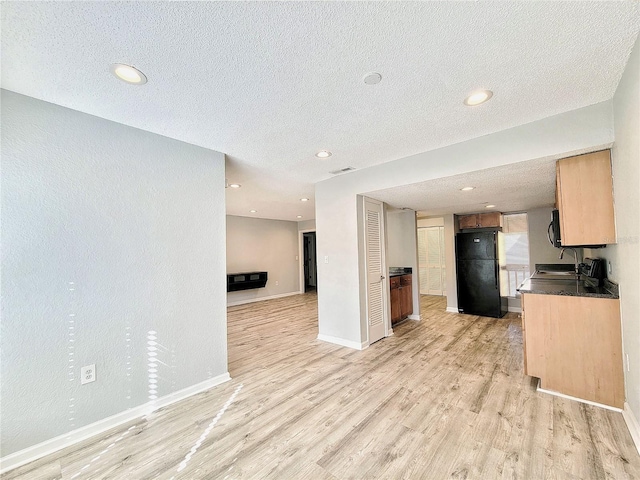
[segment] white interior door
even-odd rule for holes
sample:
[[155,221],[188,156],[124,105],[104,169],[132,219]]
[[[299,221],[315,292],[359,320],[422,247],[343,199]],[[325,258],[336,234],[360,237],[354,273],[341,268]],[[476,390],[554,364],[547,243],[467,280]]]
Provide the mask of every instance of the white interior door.
[[367,318],[369,334],[369,345],[381,339],[386,335],[386,307],[384,297],[387,283],[383,255],[382,204],[366,200],[364,204],[365,214],[365,248],[367,279]]
[[437,295],[441,296],[445,294],[445,267],[444,244],[444,227],[436,226],[436,227],[418,228],[419,275],[420,291],[421,294]]

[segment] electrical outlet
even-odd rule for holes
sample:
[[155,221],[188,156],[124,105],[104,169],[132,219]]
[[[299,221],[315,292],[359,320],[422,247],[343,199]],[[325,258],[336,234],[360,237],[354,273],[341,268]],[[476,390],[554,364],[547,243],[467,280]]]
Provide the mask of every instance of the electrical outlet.
[[610,261],[607,261],[608,267],[608,273],[609,275],[612,274],[612,266]]
[[297,261],[299,260],[299,256],[297,254],[295,257],[296,262]]
[[324,263],[327,264],[329,263],[329,256],[324,256]]
[[278,286],[279,285],[279,281],[275,281],[275,285]]
[[81,367],[81,383],[82,385],[96,381],[96,371],[95,364]]

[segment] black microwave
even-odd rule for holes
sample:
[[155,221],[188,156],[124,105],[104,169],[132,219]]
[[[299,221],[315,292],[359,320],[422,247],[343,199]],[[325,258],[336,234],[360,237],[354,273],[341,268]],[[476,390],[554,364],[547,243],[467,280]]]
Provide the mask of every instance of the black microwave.
[[[561,248],[563,247],[561,239],[560,219],[558,210],[554,209],[552,212],[552,220],[548,227],[548,238],[551,245],[557,248]],[[605,248],[607,245],[571,245],[572,247],[589,248],[595,249],[598,248]]]
[[548,228],[548,238],[551,245],[558,248],[562,248],[561,239],[560,224],[559,211],[555,208],[552,212],[552,220]]

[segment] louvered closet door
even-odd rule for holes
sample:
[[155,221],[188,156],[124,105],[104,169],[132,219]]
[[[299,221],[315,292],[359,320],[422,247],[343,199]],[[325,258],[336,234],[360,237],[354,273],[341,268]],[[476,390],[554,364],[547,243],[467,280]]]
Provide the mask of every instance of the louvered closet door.
[[427,228],[427,251],[428,273],[428,290],[430,295],[442,295],[442,266],[440,242],[440,227]]
[[418,229],[419,276],[420,290],[421,294],[437,295],[441,296],[444,295],[445,283],[444,244],[444,227],[427,227]]
[[420,294],[425,295],[429,294],[429,290],[428,286],[429,282],[428,275],[427,248],[427,228],[418,228],[418,258],[419,280],[419,286]]
[[383,261],[382,226],[382,205],[373,202],[365,201],[365,239],[367,279],[367,316],[369,332],[369,344],[381,339],[385,336],[385,326],[386,310],[384,300],[384,290],[387,284]]

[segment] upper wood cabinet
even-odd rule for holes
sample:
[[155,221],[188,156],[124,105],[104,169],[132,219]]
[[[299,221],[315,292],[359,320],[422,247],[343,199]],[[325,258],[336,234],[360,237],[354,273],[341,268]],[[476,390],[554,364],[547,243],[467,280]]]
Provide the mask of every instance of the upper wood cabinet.
[[499,212],[490,212],[486,213],[481,213],[458,216],[458,225],[460,229],[480,228],[495,227],[502,227],[502,214]]
[[556,201],[560,216],[561,244],[565,246],[576,246],[599,245],[616,243],[611,163],[609,150],[591,153],[559,160],[556,165]]

